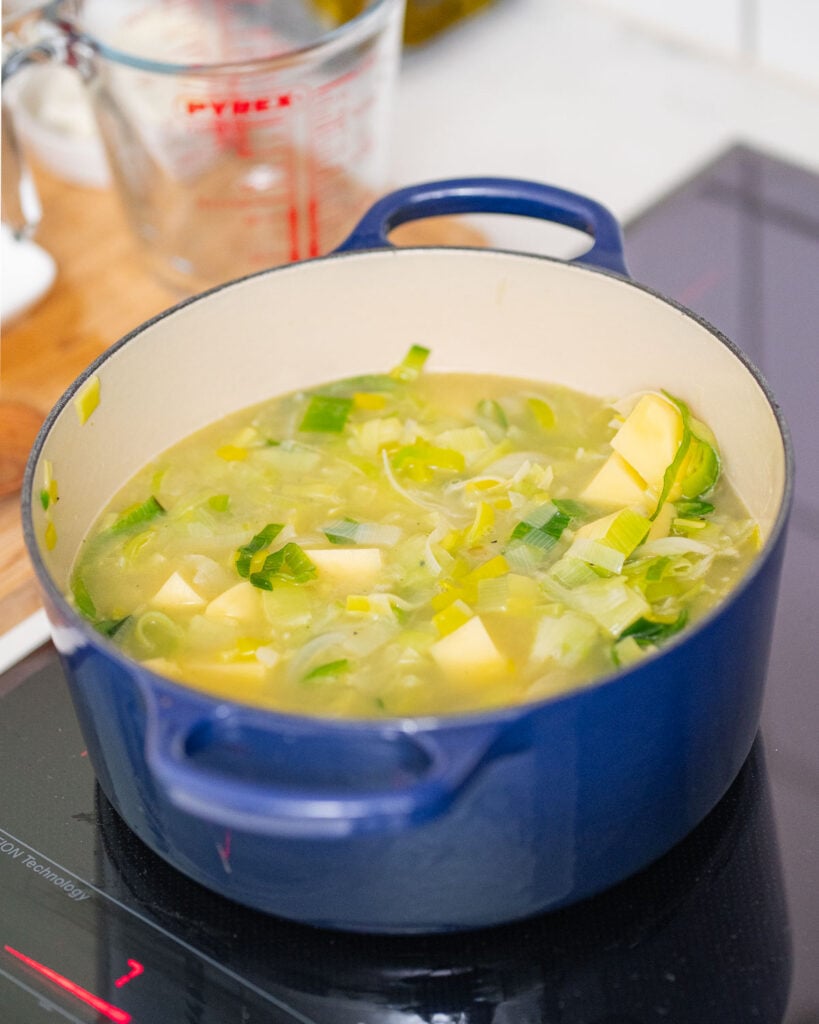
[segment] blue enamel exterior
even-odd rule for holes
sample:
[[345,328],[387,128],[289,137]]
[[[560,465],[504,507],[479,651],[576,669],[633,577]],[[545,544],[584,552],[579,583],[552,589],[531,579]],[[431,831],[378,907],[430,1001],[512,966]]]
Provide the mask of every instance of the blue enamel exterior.
[[[320,926],[384,932],[446,931],[496,924],[568,904],[605,889],[659,857],[698,824],[723,795],[744,762],[757,732],[784,534],[751,579],[704,629],[615,681],[551,702],[503,715],[421,724],[420,732],[445,750],[449,741],[483,744],[488,725],[501,728],[505,737],[446,811],[423,822],[333,836],[266,834],[240,828],[216,815],[182,811],[149,767],[145,753],[153,702],[173,722],[176,699],[186,702],[188,695],[111,653],[103,643],[90,642],[62,656],[79,721],[102,789],[123,818],[148,846],[197,882],[234,900],[274,914]],[[379,726],[364,728],[257,712],[271,730],[281,725],[290,735],[291,774],[311,778],[316,742],[337,756],[366,761]],[[298,798],[310,806],[317,794],[304,788]],[[202,716],[212,715],[216,703],[202,699]],[[241,798],[242,782],[223,780]],[[62,613],[53,605],[49,612],[59,622]]]
[[[498,924],[575,902],[620,881],[659,857],[695,827],[716,804],[743,765],[757,731],[791,494],[789,486],[774,537],[742,583],[716,613],[646,661],[596,686],[545,703],[459,717],[378,723],[342,722],[275,714],[198,695],[132,663],[71,613],[43,567],[31,527],[32,477],[42,436],[31,459],[23,496],[25,532],[52,623],[69,627],[70,643],[58,644],[91,762],[106,796],[135,833],[160,856],[203,885],[241,903],[301,922],[342,929],[389,932],[449,931]],[[343,248],[383,246],[385,231],[411,217],[489,208],[546,217],[549,205],[560,208],[553,218],[591,231],[598,244],[583,259],[625,273],[619,227],[604,207],[562,191],[503,179],[469,179],[454,183],[435,183],[385,198],[365,218]]]
[[493,177],[469,177],[431,182],[408,187],[392,192],[375,203],[363,217],[347,239],[338,247],[337,252],[389,247],[388,233],[403,223],[434,216],[475,213],[491,213],[524,216],[553,222],[582,231],[595,239],[592,248],[571,262],[599,267],[627,275],[621,230],[618,222],[607,208],[587,197],[543,183]]

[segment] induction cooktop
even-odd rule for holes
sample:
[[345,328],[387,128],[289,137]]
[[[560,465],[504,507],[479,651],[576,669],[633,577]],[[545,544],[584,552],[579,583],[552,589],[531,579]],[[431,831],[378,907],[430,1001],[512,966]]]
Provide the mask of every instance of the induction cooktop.
[[819,1024],[819,703],[815,695],[816,579],[819,574],[819,434],[813,421],[819,368],[819,176],[744,146],[734,146],[626,227],[626,253],[633,277],[692,307],[736,342],[767,377],[790,424],[797,455],[797,487],[760,735],[730,791],[693,834],[648,869],[595,899],[526,922],[458,935],[408,938],[338,934],[288,923],[233,904],[188,880],[147,849],[126,827],[95,783],[56,654],[49,644],[0,677],[0,1020],[5,1024],[69,1021],[75,1024],[280,1024],[754,1024]]

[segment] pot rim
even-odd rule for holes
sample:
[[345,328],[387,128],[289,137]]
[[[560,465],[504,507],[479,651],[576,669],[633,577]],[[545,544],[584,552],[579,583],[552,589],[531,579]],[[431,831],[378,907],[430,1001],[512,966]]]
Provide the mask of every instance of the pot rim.
[[[100,647],[131,676],[144,693],[148,689],[188,698],[194,697],[215,709],[229,707],[261,716],[272,725],[277,721],[292,728],[297,725],[334,730],[424,732],[508,723],[550,707],[561,708],[604,687],[624,681],[695,638],[712,624],[752,585],[785,533],[793,502],[795,465],[792,438],[785,416],[763,373],[741,349],[703,316],[649,286],[603,267],[567,261],[553,256],[510,249],[455,246],[414,246],[397,248],[374,247],[346,252],[334,252],[307,260],[276,266],[235,278],[185,298],[136,326],[105,350],[67,387],[47,416],[33,444],[27,462],[21,492],[23,538],[41,587],[62,615],[92,644]],[[35,467],[54,423],[85,382],[119,350],[139,337],[145,330],[191,304],[247,281],[273,274],[307,270],[310,265],[338,259],[379,256],[401,259],[403,254],[431,253],[468,254],[468,258],[512,257],[518,259],[543,261],[579,272],[601,275],[633,288],[673,308],[705,330],[732,353],[758,383],[773,413],[782,440],[784,456],[784,489],[776,517],[763,547],[744,576],[722,601],[700,619],[670,639],[663,647],[627,669],[616,669],[577,689],[531,702],[451,714],[373,718],[334,718],[275,710],[219,697],[157,674],[126,655],[108,638],[98,632],[72,607],[54,581],[43,560],[34,534],[32,511]]]

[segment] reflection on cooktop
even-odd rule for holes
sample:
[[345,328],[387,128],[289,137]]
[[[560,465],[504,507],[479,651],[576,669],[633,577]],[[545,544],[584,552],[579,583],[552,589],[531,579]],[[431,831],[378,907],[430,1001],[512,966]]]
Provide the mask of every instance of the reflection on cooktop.
[[0,774],[15,781],[0,793],[0,887],[4,897],[0,959],[0,997],[12,1023],[51,1019],[54,1007],[85,1023],[84,1002],[17,954],[55,973],[101,1003],[104,1019],[136,1022],[310,1021],[321,1024],[637,1024],[665,1020],[687,1024],[780,1024],[785,1011],[791,972],[790,946],[782,877],[762,742],[758,740],[732,789],[700,827],[652,867],[592,901],[519,924],[454,936],[395,938],[329,933],[275,919],[221,899],[180,874],[142,844],[119,818],[93,780],[57,661],[51,660],[3,698],[0,720]]
[[[167,865],[136,839],[97,789],[96,802],[101,838],[99,870],[105,889],[263,989],[270,986],[279,998],[318,1021],[383,1022],[593,1022],[610,1024],[659,1020],[771,1024],[781,1021],[787,1000],[790,966],[787,920],[762,748],[759,740],[734,787],[702,827],[661,861],[632,880],[583,905],[520,924],[466,935],[417,939],[338,935],[278,921],[211,895]],[[177,980],[189,987],[203,977],[198,956],[184,957]],[[108,930],[106,947],[119,944],[114,930]]]

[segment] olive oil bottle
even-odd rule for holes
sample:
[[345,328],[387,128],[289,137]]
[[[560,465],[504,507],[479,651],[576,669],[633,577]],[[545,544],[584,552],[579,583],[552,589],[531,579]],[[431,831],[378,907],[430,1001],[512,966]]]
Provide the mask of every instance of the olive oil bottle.
[[[493,0],[407,0],[404,27],[404,42],[408,45],[417,45],[466,16],[489,4]],[[367,5],[368,0],[313,0],[314,5],[335,24],[339,24],[361,13]]]

